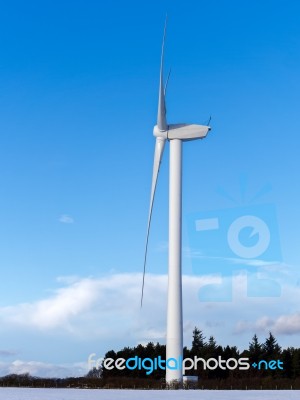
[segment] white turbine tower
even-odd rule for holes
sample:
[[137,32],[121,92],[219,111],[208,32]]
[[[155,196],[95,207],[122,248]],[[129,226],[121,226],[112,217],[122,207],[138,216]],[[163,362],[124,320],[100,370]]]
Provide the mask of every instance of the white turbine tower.
[[[166,350],[166,359],[172,358],[181,361],[183,356],[183,331],[182,308],[182,284],[181,261],[182,245],[181,241],[182,229],[182,142],[192,140],[205,138],[210,128],[209,126],[182,123],[180,124],[168,124],[166,118],[166,107],[165,102],[166,88],[163,77],[164,55],[164,47],[166,31],[166,23],[165,25],[162,47],[160,71],[157,125],[155,125],[153,134],[156,138],[154,158],[150,205],[147,230],[141,303],[142,306],[143,296],[145,272],[149,233],[157,181],[160,164],[162,159],[166,139],[170,144],[169,187],[169,251],[168,284],[167,325]],[[169,383],[176,381],[182,383],[182,371],[180,363],[180,369],[170,369],[166,368],[166,382]]]

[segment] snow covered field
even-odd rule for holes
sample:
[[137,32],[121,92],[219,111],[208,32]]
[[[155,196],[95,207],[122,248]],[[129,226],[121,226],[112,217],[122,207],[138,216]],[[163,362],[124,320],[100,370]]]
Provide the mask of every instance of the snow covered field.
[[149,400],[163,400],[167,399],[182,400],[250,400],[258,399],[267,400],[281,400],[287,398],[290,400],[300,400],[300,391],[293,390],[277,391],[216,391],[210,390],[170,391],[144,390],[146,391],[136,390],[96,390],[74,389],[43,389],[21,388],[0,388],[0,400],[97,400],[138,400],[142,399]]

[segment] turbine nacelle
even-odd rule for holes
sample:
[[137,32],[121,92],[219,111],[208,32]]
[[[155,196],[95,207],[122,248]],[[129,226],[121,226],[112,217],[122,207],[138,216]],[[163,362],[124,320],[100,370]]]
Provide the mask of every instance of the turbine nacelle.
[[166,130],[160,130],[156,124],[153,131],[153,135],[158,138],[161,138],[166,140],[179,139],[185,141],[200,139],[202,139],[206,137],[211,128],[209,126],[193,124],[169,124]]

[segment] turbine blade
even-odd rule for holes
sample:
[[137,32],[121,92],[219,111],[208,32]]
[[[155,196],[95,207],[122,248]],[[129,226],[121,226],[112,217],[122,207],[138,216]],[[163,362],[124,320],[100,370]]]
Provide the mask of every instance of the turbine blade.
[[142,285],[141,304],[142,308],[144,290],[145,276],[147,256],[148,244],[150,228],[152,215],[153,206],[158,176],[159,170],[163,154],[165,142],[165,139],[157,136],[156,140],[154,157],[153,170],[152,182],[150,200],[150,205],[148,219],[145,250],[144,258],[143,277]]
[[166,19],[164,28],[164,32],[162,46],[161,58],[160,71],[159,94],[158,104],[157,125],[160,131],[166,131],[167,129],[166,113],[165,96],[165,92],[163,78],[164,56],[164,49],[166,32],[167,22],[167,17]]
[[164,91],[164,95],[166,96],[167,88],[169,80],[171,73],[171,68],[170,68],[167,78],[165,85]]

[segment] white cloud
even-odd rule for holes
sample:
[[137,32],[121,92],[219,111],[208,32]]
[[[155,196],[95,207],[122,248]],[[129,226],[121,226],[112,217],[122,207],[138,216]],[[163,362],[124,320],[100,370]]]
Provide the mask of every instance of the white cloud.
[[[97,341],[120,347],[135,343],[151,341],[164,341],[166,326],[167,275],[146,274],[143,309],[140,305],[142,275],[138,273],[129,273],[125,274],[112,274],[96,278],[81,278],[75,277],[60,278],[59,282],[62,286],[45,299],[0,308],[0,323],[2,327],[17,328],[20,332],[24,329],[38,331],[42,334],[62,335],[66,334],[84,341]],[[212,291],[222,288],[220,277],[212,276],[205,277],[188,275],[183,275],[183,311],[185,344],[189,347],[194,326],[200,327],[206,336],[213,335],[222,344],[245,346],[256,331],[266,332],[270,330],[282,335],[299,332],[300,316],[296,313],[300,291],[300,287],[283,286],[281,297],[271,298],[247,297],[247,276],[242,274],[233,278],[233,297],[231,302],[201,302],[198,296],[200,288],[209,284],[215,284],[211,287]],[[227,278],[223,282],[227,285],[231,278]]]
[[[114,274],[97,278],[84,278],[60,279],[60,283],[64,285],[47,298],[31,303],[25,303],[0,309],[0,326],[10,325],[18,330],[22,335],[22,329],[40,330],[40,334],[51,332],[52,336],[63,331],[67,333],[68,340],[75,335],[76,343],[78,338],[93,342],[91,352],[97,351],[97,356],[102,356],[110,348],[118,349],[131,344],[146,343],[150,341],[163,343],[165,339],[166,319],[167,276],[147,274],[143,309],[139,306],[142,274]],[[285,335],[300,334],[300,312],[283,313],[283,310],[297,309],[300,287],[284,287],[280,298],[248,298],[245,291],[246,285],[246,277],[241,275],[234,279],[233,302],[224,303],[203,303],[198,300],[198,291],[203,285],[221,282],[215,277],[183,276],[184,326],[185,345],[190,346],[193,327],[197,326],[204,331],[206,337],[213,335],[220,344],[236,345],[242,349],[246,348],[254,333],[262,333],[267,335],[270,330],[276,335],[280,345],[298,345],[289,341],[285,344],[283,340]],[[79,376],[87,373],[87,362],[64,364],[53,364],[35,361],[16,360],[12,362],[0,362],[0,376],[12,373],[29,373],[34,376],[56,377]],[[106,342],[104,349],[95,347],[95,343]],[[11,351],[10,360],[13,355]]]
[[[59,278],[60,284],[64,285],[47,298],[35,302],[19,304],[0,308],[0,320],[3,324],[37,329],[48,332],[52,330],[66,331],[69,333],[95,335],[101,337],[109,337],[117,334],[121,335],[128,334],[132,335],[139,339],[159,340],[164,336],[165,328],[167,275],[146,275],[143,309],[140,308],[142,274],[112,274],[97,279],[93,278],[80,279],[75,277],[65,279]],[[197,292],[200,286],[208,282],[212,283],[217,281],[216,278],[183,276],[184,293],[187,305],[191,302],[200,305],[197,301]]]
[[87,370],[87,363],[83,363],[79,362],[78,363],[62,364],[54,364],[46,363],[35,361],[28,361],[16,360],[10,363],[6,363],[0,362],[0,376],[3,376],[11,374],[24,374],[28,373],[32,376],[41,377],[52,378],[77,377],[85,375],[88,371]]
[[276,319],[276,320],[274,324],[274,331],[281,334],[299,334],[300,332],[300,314],[298,311],[298,313],[287,315],[282,315]]
[[74,283],[67,287],[58,289],[53,296],[33,303],[24,303],[14,306],[1,308],[1,315],[8,321],[20,325],[30,326],[42,329],[48,329],[62,327],[70,329],[70,320],[80,314],[84,312],[92,305],[96,298],[95,283],[90,279],[82,279],[82,280]]
[[59,220],[61,223],[70,224],[74,223],[74,219],[73,217],[66,214],[64,214],[60,216]]
[[276,318],[271,318],[265,316],[259,319],[251,326],[258,331],[262,331],[266,332],[271,331],[276,334],[282,334],[287,335],[300,334],[300,312],[292,314],[281,315]]

